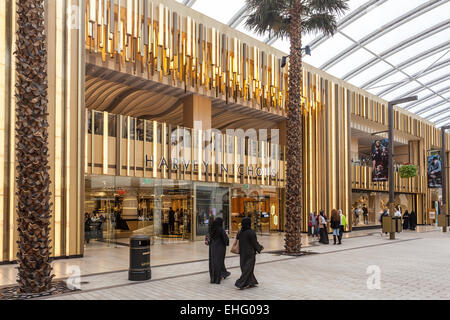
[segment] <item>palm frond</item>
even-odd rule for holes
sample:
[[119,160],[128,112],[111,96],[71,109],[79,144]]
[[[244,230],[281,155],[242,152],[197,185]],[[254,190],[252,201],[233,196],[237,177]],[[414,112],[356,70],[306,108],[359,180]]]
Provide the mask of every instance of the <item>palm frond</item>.
[[[250,12],[247,16],[245,23],[246,27],[259,35],[263,35],[267,33],[278,38],[289,37],[289,33],[290,17],[293,0],[246,0],[247,11]],[[333,35],[337,29],[337,18],[348,10],[348,0],[302,0],[302,28],[305,33],[322,32],[328,35]]]
[[332,35],[336,32],[337,28],[337,21],[336,16],[329,13],[317,13],[311,15],[302,22],[302,31],[305,33],[321,32],[327,35]]
[[250,12],[245,22],[245,26],[259,35],[262,35],[269,32],[277,37],[281,37],[282,38],[288,35],[289,25],[289,16],[290,0],[247,0],[246,3],[248,12]]

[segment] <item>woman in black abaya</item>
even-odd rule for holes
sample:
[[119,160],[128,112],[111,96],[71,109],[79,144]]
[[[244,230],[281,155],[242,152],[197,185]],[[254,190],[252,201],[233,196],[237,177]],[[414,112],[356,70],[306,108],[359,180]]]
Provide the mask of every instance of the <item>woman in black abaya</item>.
[[235,284],[239,289],[243,289],[256,286],[258,283],[254,275],[254,270],[256,259],[256,253],[260,253],[264,248],[258,243],[256,234],[251,228],[251,220],[248,216],[242,220],[242,227],[237,236],[239,243],[240,265],[242,274]]
[[221,279],[224,279],[231,274],[226,270],[224,261],[225,261],[226,248],[229,244],[229,239],[223,227],[223,219],[219,217],[213,220],[214,221],[211,227],[209,241],[209,262],[210,282],[213,283],[220,284]]
[[415,229],[417,225],[417,216],[415,212],[416,211],[412,211],[410,215],[409,222],[409,226],[411,230],[415,230]]

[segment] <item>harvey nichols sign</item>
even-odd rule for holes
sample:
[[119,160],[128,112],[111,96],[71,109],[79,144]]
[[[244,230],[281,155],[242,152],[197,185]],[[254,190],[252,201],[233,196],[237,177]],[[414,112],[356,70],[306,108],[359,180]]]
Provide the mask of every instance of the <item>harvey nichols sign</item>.
[[[175,171],[180,170],[184,172],[201,172],[207,174],[213,164],[216,166],[216,172],[234,175],[237,174],[242,176],[255,177],[260,177],[267,176],[276,177],[279,166],[279,129],[271,129],[271,138],[268,144],[268,138],[267,129],[259,129],[258,132],[254,129],[249,129],[245,131],[241,129],[227,129],[225,139],[221,131],[216,129],[201,130],[203,124],[199,121],[194,122],[194,132],[201,133],[194,138],[199,142],[193,146],[200,145],[205,146],[202,148],[201,163],[197,160],[191,160],[191,152],[189,151],[183,155],[182,152],[185,148],[191,149],[191,130],[184,128],[177,128],[171,134],[171,155],[169,159],[162,155],[158,160],[151,156],[145,155],[145,168],[153,168],[156,164],[158,169],[162,171],[163,167]],[[233,163],[225,164],[221,161],[223,156],[227,159],[232,157]],[[247,143],[249,158],[245,166],[245,149]],[[263,166],[257,164],[257,158],[265,161]],[[223,149],[231,146],[228,152]],[[212,160],[211,154],[215,154],[214,160]],[[271,154],[269,157],[268,152],[269,150]],[[228,146],[224,146],[226,141]]]

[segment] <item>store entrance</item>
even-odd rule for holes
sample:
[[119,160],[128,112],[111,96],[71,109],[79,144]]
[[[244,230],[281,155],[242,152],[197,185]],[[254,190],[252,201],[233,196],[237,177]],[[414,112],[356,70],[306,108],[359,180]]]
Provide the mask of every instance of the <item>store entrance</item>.
[[178,187],[176,188],[164,188],[163,191],[161,208],[160,223],[156,231],[156,236],[162,239],[183,239],[192,240],[192,194],[189,188]]
[[116,236],[115,231],[116,223],[115,208],[116,200],[113,192],[97,191],[99,192],[86,192],[84,229],[85,237],[85,245],[94,246],[98,246],[102,244],[110,244],[116,241]]

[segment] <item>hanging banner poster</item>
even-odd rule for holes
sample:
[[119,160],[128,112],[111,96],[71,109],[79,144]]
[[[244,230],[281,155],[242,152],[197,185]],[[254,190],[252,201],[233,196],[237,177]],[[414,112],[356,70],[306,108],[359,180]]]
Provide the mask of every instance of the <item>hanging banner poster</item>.
[[440,155],[432,155],[428,157],[428,187],[431,188],[442,188],[442,170],[441,159]]
[[381,140],[377,140],[373,142],[372,147],[372,182],[388,181],[388,161],[389,155],[389,139],[383,139]]

